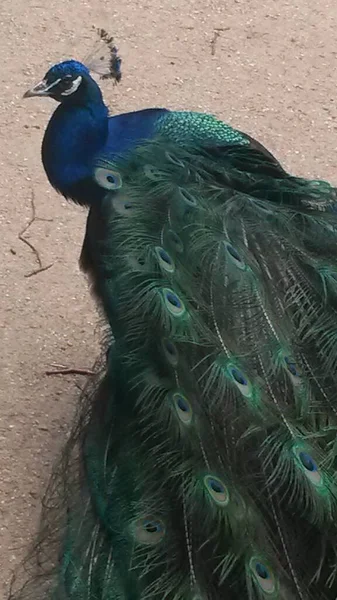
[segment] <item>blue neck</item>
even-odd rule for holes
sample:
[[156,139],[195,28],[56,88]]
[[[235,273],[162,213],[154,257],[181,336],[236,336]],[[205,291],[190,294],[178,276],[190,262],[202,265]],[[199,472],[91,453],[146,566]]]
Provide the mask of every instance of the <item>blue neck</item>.
[[80,97],[76,101],[62,103],[53,114],[45,133],[42,146],[42,160],[48,178],[52,186],[65,196],[81,204],[90,204],[92,199],[102,195],[102,191],[95,183],[92,178],[93,164],[95,158],[105,145],[108,137],[108,110],[104,103],[100,89],[90,77],[86,84]]

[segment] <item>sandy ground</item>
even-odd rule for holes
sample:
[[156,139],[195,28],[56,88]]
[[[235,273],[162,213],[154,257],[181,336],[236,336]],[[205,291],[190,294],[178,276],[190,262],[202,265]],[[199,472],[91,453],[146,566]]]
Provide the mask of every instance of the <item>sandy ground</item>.
[[[337,183],[336,162],[337,108],[335,98],[337,47],[336,43],[337,13],[334,0],[315,3],[304,0],[120,0],[118,5],[105,0],[0,0],[0,160],[1,170],[0,357],[1,373],[0,418],[0,597],[5,595],[12,570],[23,556],[25,547],[34,531],[39,511],[39,501],[55,456],[67,436],[82,376],[48,377],[44,372],[54,363],[90,368],[97,352],[99,337],[96,313],[77,263],[84,230],[85,212],[67,203],[49,188],[40,160],[40,146],[45,126],[55,105],[49,100],[22,101],[23,92],[42,77],[51,64],[65,58],[83,58],[96,40],[91,25],[104,26],[115,35],[123,58],[124,81],[117,89],[107,82],[102,86],[112,113],[156,105],[212,112],[259,139],[295,174],[329,179]],[[33,195],[38,218],[23,235],[38,249],[43,266],[53,265],[46,271],[26,277],[39,266],[32,250],[17,236],[30,221]]]

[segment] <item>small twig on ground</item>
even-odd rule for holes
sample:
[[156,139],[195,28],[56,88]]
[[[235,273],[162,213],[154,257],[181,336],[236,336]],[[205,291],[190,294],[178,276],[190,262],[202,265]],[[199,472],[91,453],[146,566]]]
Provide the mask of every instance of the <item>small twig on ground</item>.
[[52,263],[44,267],[39,268],[29,273],[24,275],[27,279],[28,278],[35,275],[40,273],[49,269],[53,266],[54,263]]
[[57,375],[62,375],[75,374],[87,376],[91,376],[96,375],[96,372],[91,369],[81,368],[65,367],[67,366],[57,364],[53,364],[51,365],[53,369],[54,370],[49,370],[45,371],[46,376]]
[[221,33],[222,32],[229,29],[229,27],[225,28],[215,28],[214,31],[213,37],[210,43],[211,51],[211,55],[214,56],[216,52],[216,47],[217,41]]
[[43,221],[52,222],[53,219],[49,219],[36,216],[35,197],[34,192],[32,189],[31,201],[32,215],[29,221],[23,229],[18,233],[18,238],[30,248],[35,256],[37,262],[39,266],[39,268],[25,275],[25,277],[30,277],[46,270],[52,267],[53,263],[49,265],[44,267],[41,260],[40,255],[38,251],[32,243],[24,237],[24,235],[33,223],[38,220]]
[[74,384],[75,382],[75,386],[82,394],[85,390],[85,386],[81,387],[83,386],[79,385],[75,380]]

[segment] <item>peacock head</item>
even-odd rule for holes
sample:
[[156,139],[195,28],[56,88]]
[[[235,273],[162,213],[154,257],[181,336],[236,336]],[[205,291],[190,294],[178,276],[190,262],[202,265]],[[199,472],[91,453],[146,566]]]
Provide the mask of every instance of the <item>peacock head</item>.
[[121,78],[121,61],[116,47],[111,36],[109,36],[105,30],[98,30],[100,38],[99,43],[83,63],[73,60],[67,60],[57,64],[50,68],[42,80],[36,85],[24,94],[24,98],[33,97],[50,97],[59,102],[66,103],[78,102],[86,93],[88,86],[92,86],[93,80],[90,75],[90,72],[100,75],[101,79],[113,78],[115,82],[119,82]]
[[33,97],[50,97],[60,102],[71,101],[76,99],[82,94],[88,80],[91,79],[89,69],[83,64],[74,60],[67,60],[56,65],[49,69],[42,81],[29,90],[24,94],[24,98]]

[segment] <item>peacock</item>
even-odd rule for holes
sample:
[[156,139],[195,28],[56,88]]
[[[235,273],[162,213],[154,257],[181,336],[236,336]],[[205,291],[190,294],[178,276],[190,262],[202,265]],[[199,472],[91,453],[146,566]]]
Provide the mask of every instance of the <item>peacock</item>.
[[28,563],[27,583],[11,597],[22,600],[336,600],[337,590],[337,245],[336,188],[324,181],[312,181],[290,175],[272,154],[254,139],[208,114],[154,108],[110,117],[100,89],[90,73],[121,80],[121,60],[112,38],[102,31],[100,50],[82,63],[71,59],[55,65],[26,96],[50,96],[60,103],[48,124],[42,146],[42,159],[50,184],[65,197],[90,208],[80,263],[87,275],[104,317],[105,339],[108,349],[99,377],[89,382],[80,401],[76,423],[44,497],[40,535]]

